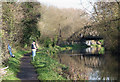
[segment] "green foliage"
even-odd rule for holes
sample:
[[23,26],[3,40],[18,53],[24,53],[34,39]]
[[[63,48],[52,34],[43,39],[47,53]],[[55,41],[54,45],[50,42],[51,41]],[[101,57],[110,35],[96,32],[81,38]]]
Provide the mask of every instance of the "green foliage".
[[105,52],[105,51],[104,47],[102,47],[99,52],[99,54],[104,54]]
[[18,3],[13,2],[13,3],[8,2],[6,3],[2,3],[2,35],[1,33],[2,37],[2,46],[3,44],[2,52],[2,56],[4,56],[4,58],[2,62],[6,61],[7,60],[9,55],[7,54],[8,50],[7,46],[9,43],[12,47],[16,48],[20,47],[24,48],[28,47],[33,39],[35,40],[39,39],[40,35],[41,35],[39,30],[37,28],[37,23],[40,18],[40,10],[39,12],[40,7],[40,3],[34,2]]
[[44,40],[44,46],[47,47],[55,47],[58,40],[58,37],[56,35],[53,39],[48,37],[45,39]]
[[25,18],[22,20],[23,28],[24,26],[23,31],[23,38],[21,42],[23,43],[23,45],[32,43],[31,42],[31,41],[35,40],[39,40],[38,39],[40,36],[40,32],[37,27],[38,18],[39,20],[40,18],[40,12],[37,11],[37,9],[35,9],[35,6],[39,6],[37,8],[41,5],[40,4],[28,2],[24,3],[23,2],[22,6],[24,10],[25,14]]
[[81,49],[89,47],[88,46],[84,44],[74,44],[72,45],[66,45],[62,47],[64,50],[72,50],[70,49],[76,50]]
[[73,49],[78,49],[87,48],[87,45],[81,44],[74,44],[73,47]]
[[101,47],[101,45],[95,44],[90,46],[94,47]]
[[44,41],[44,46],[46,47],[50,47],[53,43],[50,38],[47,37]]
[[55,36],[53,39],[53,46],[52,44],[53,47],[56,46],[58,40],[58,36]]
[[101,44],[102,46],[104,44],[104,40],[99,40],[99,41]]
[[27,48],[28,47],[26,43],[24,47],[25,48]]

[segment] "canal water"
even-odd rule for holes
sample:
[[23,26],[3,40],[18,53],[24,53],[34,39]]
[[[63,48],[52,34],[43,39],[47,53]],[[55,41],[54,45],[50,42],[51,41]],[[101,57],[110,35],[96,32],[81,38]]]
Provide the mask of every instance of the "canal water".
[[105,53],[104,54],[100,54],[98,49],[95,49],[90,47],[88,48],[87,48],[80,50],[81,49],[77,50],[73,50],[60,52],[58,55],[58,59],[60,63],[65,64],[67,67],[68,65],[67,77],[68,79],[77,80],[117,80],[118,78],[118,63],[115,56],[112,55],[114,54],[110,54],[109,51],[105,51]]

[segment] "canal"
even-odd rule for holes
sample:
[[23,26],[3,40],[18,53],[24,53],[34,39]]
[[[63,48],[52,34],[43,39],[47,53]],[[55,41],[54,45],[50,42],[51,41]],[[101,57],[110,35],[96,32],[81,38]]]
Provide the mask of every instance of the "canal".
[[104,53],[99,53],[99,50],[101,49],[94,47],[89,47],[87,48],[75,50],[63,51],[59,53],[58,54],[58,58],[57,58],[60,63],[64,64],[68,67],[67,71],[64,71],[64,75],[68,78],[66,79],[79,80],[117,80],[118,78],[118,63],[116,57],[108,51],[104,51]]

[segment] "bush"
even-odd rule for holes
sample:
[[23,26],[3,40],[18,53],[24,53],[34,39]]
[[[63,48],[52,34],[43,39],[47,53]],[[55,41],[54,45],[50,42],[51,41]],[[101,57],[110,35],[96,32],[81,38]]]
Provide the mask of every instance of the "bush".
[[46,38],[44,41],[44,46],[46,47],[50,47],[53,43],[50,38]]

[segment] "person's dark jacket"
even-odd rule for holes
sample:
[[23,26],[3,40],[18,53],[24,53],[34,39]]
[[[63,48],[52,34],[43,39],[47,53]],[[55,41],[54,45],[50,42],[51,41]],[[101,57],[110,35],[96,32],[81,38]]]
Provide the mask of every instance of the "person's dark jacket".
[[33,44],[32,43],[31,49],[35,49]]

